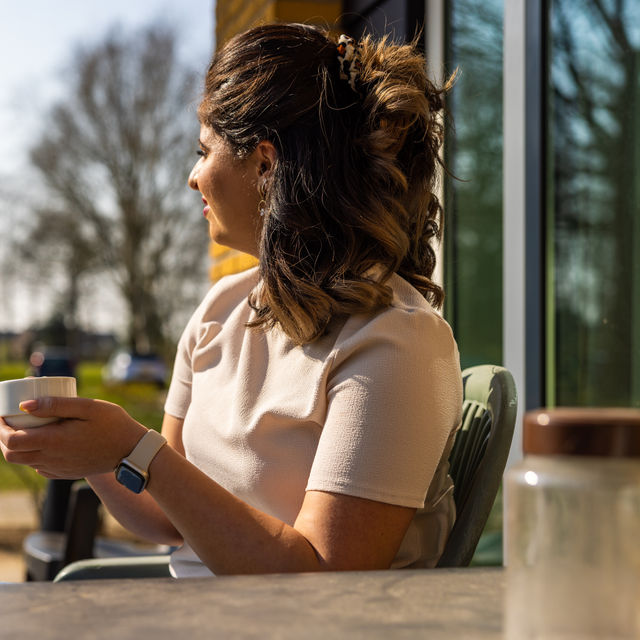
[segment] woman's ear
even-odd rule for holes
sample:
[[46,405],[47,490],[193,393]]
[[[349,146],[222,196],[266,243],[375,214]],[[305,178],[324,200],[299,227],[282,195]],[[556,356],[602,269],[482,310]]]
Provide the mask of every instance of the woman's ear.
[[273,144],[266,140],[262,140],[257,145],[253,153],[258,176],[264,179],[269,175],[277,159],[277,152]]

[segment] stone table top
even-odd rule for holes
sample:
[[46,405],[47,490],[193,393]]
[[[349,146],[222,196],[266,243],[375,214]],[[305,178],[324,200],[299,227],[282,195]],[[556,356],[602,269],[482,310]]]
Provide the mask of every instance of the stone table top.
[[0,584],[0,638],[69,638],[123,640],[127,639],[270,638],[347,638],[388,639],[425,637],[431,639],[502,638],[502,621],[504,573],[501,569],[469,568],[451,569],[244,576],[195,579],[142,579],[100,580],[53,583]]

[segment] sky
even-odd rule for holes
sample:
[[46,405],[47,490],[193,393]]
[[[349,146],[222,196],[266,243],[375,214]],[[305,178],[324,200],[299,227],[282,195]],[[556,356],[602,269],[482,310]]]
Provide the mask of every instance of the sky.
[[183,33],[181,56],[187,61],[203,67],[210,54],[213,44],[213,0],[31,0],[24,2],[17,0],[0,0],[0,173],[15,166],[16,159],[24,154],[20,148],[34,117],[46,107],[55,95],[59,79],[75,47],[79,44],[89,43],[103,36],[109,28],[116,24],[133,28],[141,26],[157,18],[166,19]]
[[[101,39],[109,30],[118,25],[127,30],[135,29],[160,18],[177,27],[180,37],[179,55],[187,63],[204,71],[214,44],[214,0],[27,0],[0,0],[0,253],[11,240],[11,235],[24,212],[6,209],[7,193],[19,204],[20,194],[30,190],[28,152],[35,133],[42,130],[44,114],[60,92],[61,79],[76,47]],[[48,312],[46,292],[21,288],[18,292],[6,274],[0,273],[0,330],[19,330],[32,320],[41,320]],[[109,329],[109,310],[103,313],[97,329]]]

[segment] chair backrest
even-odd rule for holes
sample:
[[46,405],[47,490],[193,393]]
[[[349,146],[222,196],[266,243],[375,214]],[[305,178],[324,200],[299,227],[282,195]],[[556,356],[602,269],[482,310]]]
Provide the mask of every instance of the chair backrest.
[[511,444],[517,411],[517,395],[513,378],[507,369],[492,365],[480,365],[463,370],[462,374],[464,387],[462,424],[456,436],[449,459],[451,476],[454,482],[454,497],[457,513],[456,521],[437,566],[442,567],[467,566],[470,562],[489,515],[499,488]]
[[99,508],[100,500],[89,485],[81,481],[73,483],[66,526],[66,543],[64,551],[63,567],[72,562],[93,557],[94,553],[94,543],[100,524]]
[[95,535],[99,527],[99,499],[88,484],[83,481],[49,480],[43,514],[41,530],[29,534],[23,541],[23,555],[26,571],[26,581],[52,580],[62,567],[74,561],[93,557]]

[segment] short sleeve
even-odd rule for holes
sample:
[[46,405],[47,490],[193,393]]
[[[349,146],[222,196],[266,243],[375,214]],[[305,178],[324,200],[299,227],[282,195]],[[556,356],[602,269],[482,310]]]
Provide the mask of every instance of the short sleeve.
[[327,386],[328,410],[306,489],[346,494],[393,504],[419,508],[423,506],[428,489],[450,434],[459,425],[462,399],[462,387],[458,350],[449,327],[441,317],[430,309],[406,309],[390,308],[362,327],[354,327],[354,319],[350,319],[343,330],[344,338],[337,347]]
[[189,325],[187,325],[178,344],[174,364],[172,376],[164,407],[165,412],[182,420],[185,416],[191,400],[192,373],[191,366],[191,352],[189,348],[190,338]]
[[178,343],[171,380],[164,407],[165,412],[175,417],[182,419],[186,416],[187,410],[191,402],[192,380],[193,376],[192,355],[197,343],[199,331],[202,321],[202,317],[214,293],[213,287],[192,315],[185,328]]
[[[207,344],[220,330],[222,326],[246,299],[249,292],[257,280],[257,269],[253,268],[240,273],[224,277],[211,287],[188,322],[178,344],[171,381],[164,408],[167,413],[178,418],[184,418],[191,403],[194,369],[198,367],[196,352],[199,345],[202,351]],[[206,356],[200,362],[200,367],[213,366],[213,362],[208,361]]]

